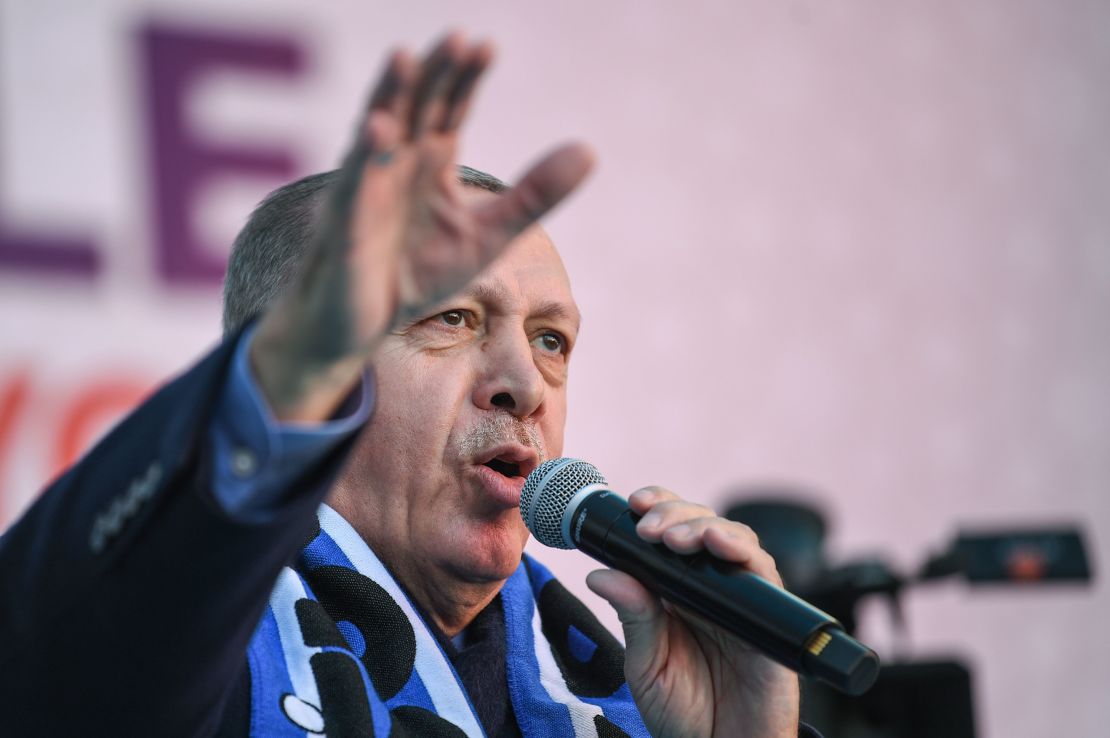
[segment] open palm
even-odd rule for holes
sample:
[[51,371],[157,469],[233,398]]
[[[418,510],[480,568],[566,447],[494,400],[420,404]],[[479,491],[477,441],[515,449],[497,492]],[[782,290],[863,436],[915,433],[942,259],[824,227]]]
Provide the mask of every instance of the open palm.
[[464,192],[455,172],[459,133],[475,88],[492,59],[492,48],[486,43],[467,44],[459,34],[450,34],[419,63],[406,51],[397,51],[390,58],[358,126],[354,142],[331,189],[302,273],[292,289],[264,318],[252,347],[252,362],[265,395],[277,417],[287,420],[318,420],[328,416],[359,376],[387,332],[424,315],[427,309],[465,285],[515,238],[580,184],[592,165],[590,150],[579,144],[563,145],[544,156],[511,189],[481,199]]
[[352,322],[344,351],[368,351],[386,330],[415,317],[465,284],[524,230],[569,193],[588,173],[592,157],[582,145],[566,145],[548,154],[510,190],[481,199],[466,196],[455,172],[460,128],[478,81],[491,61],[492,51],[488,44],[465,45],[459,35],[449,35],[419,65],[405,52],[394,53],[374,94],[330,200],[319,245],[322,290],[330,299],[347,299]]

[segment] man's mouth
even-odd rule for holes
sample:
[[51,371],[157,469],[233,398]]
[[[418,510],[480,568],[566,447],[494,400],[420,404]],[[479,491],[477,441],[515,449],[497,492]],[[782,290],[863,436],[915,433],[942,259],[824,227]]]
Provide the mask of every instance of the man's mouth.
[[523,476],[520,472],[520,464],[499,459],[493,459],[483,464],[502,475],[510,478]]
[[540,459],[536,450],[521,444],[511,443],[488,449],[474,461],[479,464],[487,467],[498,474],[509,479],[516,479],[525,477],[538,466]]
[[540,453],[536,448],[514,441],[506,441],[486,448],[470,459],[487,499],[507,508],[518,506],[525,479],[540,463]]

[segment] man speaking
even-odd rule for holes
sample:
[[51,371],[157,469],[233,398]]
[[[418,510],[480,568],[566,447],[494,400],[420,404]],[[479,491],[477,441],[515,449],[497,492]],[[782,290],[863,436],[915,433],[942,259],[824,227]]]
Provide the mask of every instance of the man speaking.
[[[799,730],[797,677],[714,626],[659,600],[626,574],[598,570],[586,582],[617,610],[624,629],[626,652],[542,566],[522,554],[528,533],[517,510],[525,476],[541,462],[562,453],[568,369],[580,319],[554,245],[534,222],[576,188],[592,167],[589,149],[572,143],[547,154],[513,187],[455,164],[458,132],[492,49],[453,33],[419,61],[401,50],[389,59],[341,170],[285,186],[262,204],[235,243],[226,287],[224,344],[141,406],[48,491],[0,541],[0,683],[5,735],[445,736],[796,736]],[[748,529],[658,487],[633,493],[639,536],[685,554],[702,549],[779,583],[774,564]]]

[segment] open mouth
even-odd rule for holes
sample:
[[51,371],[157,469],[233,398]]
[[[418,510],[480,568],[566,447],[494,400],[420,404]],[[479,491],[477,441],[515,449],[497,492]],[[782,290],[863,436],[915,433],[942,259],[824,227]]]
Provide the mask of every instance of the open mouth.
[[473,462],[484,466],[506,479],[515,480],[516,484],[520,484],[525,477],[539,465],[539,455],[534,449],[518,444],[506,444],[495,448],[490,448]]
[[513,478],[522,476],[520,464],[514,462],[506,461],[499,459],[492,459],[483,465],[506,477]]
[[472,468],[478,472],[477,478],[484,495],[501,507],[518,507],[522,488],[525,484],[525,478],[539,465],[540,456],[536,449],[517,443],[506,442],[486,449],[471,459]]

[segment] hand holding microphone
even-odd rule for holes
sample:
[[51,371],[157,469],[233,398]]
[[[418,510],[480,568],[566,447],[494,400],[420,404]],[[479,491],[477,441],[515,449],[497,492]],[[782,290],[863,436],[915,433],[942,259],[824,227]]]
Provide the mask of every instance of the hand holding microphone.
[[[604,478],[591,464],[571,459],[552,459],[531,473],[522,494],[521,511],[527,525],[540,542],[560,548],[577,548],[609,566],[629,574],[651,592],[713,624],[698,623],[696,617],[673,618],[651,598],[630,591],[638,585],[612,572],[597,572],[588,580],[590,587],[617,606],[629,638],[629,670],[635,658],[646,674],[645,683],[667,678],[668,661],[684,662],[673,675],[676,686],[702,671],[701,690],[713,688],[711,728],[704,734],[721,734],[722,710],[736,709],[750,719],[753,710],[774,710],[766,702],[784,689],[760,689],[773,673],[751,659],[750,653],[727,634],[735,635],[753,648],[796,671],[815,676],[850,694],[859,694],[872,684],[879,670],[876,654],[846,634],[834,619],[767,580],[778,580],[771,558],[760,549],[747,527],[716,517],[711,510],[686,503],[662,489],[637,492],[628,503],[610,490]],[[628,624],[642,615],[652,630],[651,647],[634,655]],[[752,698],[746,707],[731,705],[738,692]],[[660,521],[654,528],[651,519],[637,525],[645,512]],[[674,702],[674,693],[659,697],[664,702]],[[756,734],[790,734],[770,729]],[[654,601],[655,613],[644,603]]]

